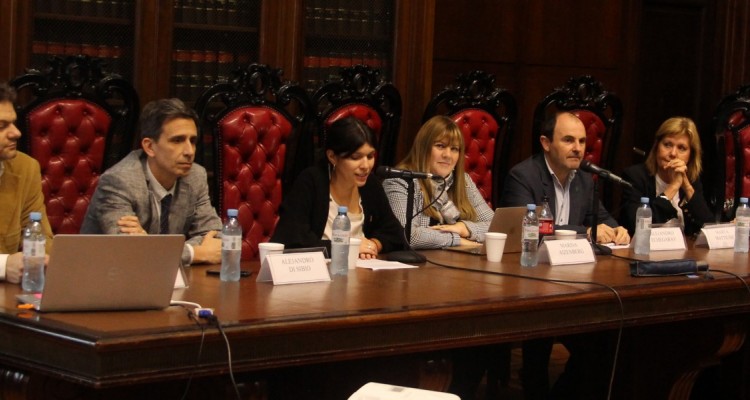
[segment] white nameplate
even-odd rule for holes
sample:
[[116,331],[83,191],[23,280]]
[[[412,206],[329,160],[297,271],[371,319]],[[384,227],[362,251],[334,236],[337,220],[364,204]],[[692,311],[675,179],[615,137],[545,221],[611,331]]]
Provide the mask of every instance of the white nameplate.
[[686,249],[685,239],[681,230],[680,227],[660,227],[651,229],[650,244],[650,251],[671,250],[682,250]]
[[539,262],[544,263],[548,262],[552,265],[563,265],[589,263],[595,263],[595,256],[593,252],[591,244],[585,239],[573,239],[571,240],[554,240],[544,241],[540,247]]
[[706,246],[710,249],[720,249],[733,248],[735,239],[735,225],[730,223],[723,224],[719,224],[704,226],[695,242],[695,246]]
[[256,280],[258,282],[263,282],[272,281],[274,285],[279,284],[305,283],[312,282],[329,281],[331,280],[325,260],[324,256],[322,252],[308,252],[306,253],[270,254],[262,262],[260,271]]
[[178,269],[174,285],[174,289],[183,289],[188,287],[187,281],[183,267],[181,264],[178,268]]

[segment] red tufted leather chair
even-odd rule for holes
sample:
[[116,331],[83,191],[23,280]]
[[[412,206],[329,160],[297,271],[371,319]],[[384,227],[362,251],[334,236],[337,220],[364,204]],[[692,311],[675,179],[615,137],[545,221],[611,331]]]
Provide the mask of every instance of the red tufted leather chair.
[[482,71],[477,70],[458,75],[453,85],[447,86],[432,99],[427,106],[422,118],[423,122],[436,115],[448,115],[458,124],[464,136],[466,150],[464,164],[466,172],[470,175],[489,205],[498,204],[505,177],[510,167],[509,162],[511,148],[510,143],[517,114],[517,107],[515,99],[507,90],[495,87],[495,76]]
[[717,213],[727,220],[734,218],[734,209],[740,197],[750,197],[750,85],[739,86],[736,92],[725,97],[718,106],[714,118],[714,132],[717,145],[718,159],[721,163],[717,169],[717,178],[714,190],[716,198]]
[[317,120],[320,127],[320,142],[324,144],[326,131],[331,124],[341,118],[353,116],[366,123],[374,132],[378,140],[377,163],[384,165],[393,165],[402,109],[401,97],[397,89],[390,83],[380,80],[380,71],[364,65],[357,66],[342,69],[339,81],[328,82],[314,93],[313,101],[317,108]]
[[[584,124],[587,134],[586,149],[584,157],[593,163],[611,171],[613,160],[613,152],[616,146],[620,133],[622,121],[622,107],[621,102],[615,94],[604,90],[602,84],[589,75],[570,78],[564,86],[556,88],[537,105],[534,112],[533,123],[532,147],[534,154],[542,151],[539,139],[541,128],[547,116],[560,111],[568,111],[578,116]],[[601,191],[604,205],[611,209],[610,185],[606,182]]]
[[313,163],[313,130],[309,125],[313,119],[311,102],[305,91],[298,84],[281,81],[282,71],[260,64],[251,64],[245,68],[234,71],[229,82],[215,85],[202,94],[196,105],[204,134],[210,134],[213,147],[199,150],[199,154],[205,154],[203,159],[211,159],[213,179],[212,196],[221,216],[225,216],[227,208],[239,209],[239,220],[243,229],[242,260],[257,259],[258,243],[267,241],[272,235],[278,220],[278,209],[282,200],[282,192],[292,183],[296,173]]
[[21,147],[40,163],[47,214],[54,233],[78,233],[100,174],[130,151],[139,108],[137,95],[131,85],[117,75],[104,74],[99,60],[83,56],[72,56],[65,59],[57,57],[51,58],[45,71],[30,70],[10,82],[19,92],[19,101],[17,107],[19,129],[23,132]]

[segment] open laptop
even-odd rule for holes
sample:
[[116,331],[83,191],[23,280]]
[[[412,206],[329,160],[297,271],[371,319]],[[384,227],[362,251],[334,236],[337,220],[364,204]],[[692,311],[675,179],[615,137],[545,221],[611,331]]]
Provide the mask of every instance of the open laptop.
[[135,310],[146,309],[160,309],[169,306],[177,275],[180,271],[184,239],[184,235],[90,235],[78,234],[72,235],[60,234],[55,236],[46,271],[43,295],[29,294],[16,295],[20,302],[31,304],[39,311]]
[[[528,209],[524,206],[522,207],[509,207],[497,208],[491,221],[488,232],[499,232],[508,234],[503,253],[520,253],[522,240],[522,220]],[[458,246],[444,247],[445,250],[464,252],[471,254],[480,255],[486,254],[485,246],[483,245],[462,245]]]

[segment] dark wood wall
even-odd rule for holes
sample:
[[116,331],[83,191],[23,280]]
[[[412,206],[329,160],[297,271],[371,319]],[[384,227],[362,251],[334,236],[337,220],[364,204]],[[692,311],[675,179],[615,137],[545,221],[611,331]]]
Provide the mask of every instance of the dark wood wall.
[[744,82],[750,84],[750,6],[747,0],[574,0],[561,2],[549,0],[472,0],[468,1],[436,0],[432,89],[433,94],[450,82],[456,74],[474,69],[483,69],[496,75],[496,84],[511,91],[519,103],[519,119],[513,145],[519,149],[512,162],[519,162],[531,154],[531,119],[535,105],[548,93],[572,76],[589,73],[622,99],[624,111],[623,130],[615,166],[616,171],[642,159],[631,151],[633,145],[645,149],[650,147],[655,130],[664,119],[674,115],[684,115],[694,118],[704,138],[710,175],[713,142],[711,128],[713,109],[722,97]]

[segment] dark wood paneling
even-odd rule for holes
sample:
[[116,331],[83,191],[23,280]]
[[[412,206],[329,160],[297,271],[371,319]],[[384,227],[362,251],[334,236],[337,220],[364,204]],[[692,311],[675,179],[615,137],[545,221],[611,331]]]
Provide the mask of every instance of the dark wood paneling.
[[394,61],[393,82],[399,91],[402,98],[403,108],[401,126],[398,139],[396,160],[400,161],[406,154],[420,125],[421,115],[432,94],[433,52],[433,41],[428,39],[434,37],[435,31],[435,0],[411,0],[407,1],[397,1],[397,14],[396,37],[394,45]]
[[527,37],[523,62],[530,64],[603,68],[618,68],[622,60],[623,28],[622,17],[625,0],[611,0],[606,2],[598,0],[580,0],[559,2],[546,0],[534,0],[528,2],[529,12],[529,20],[525,33]]
[[701,29],[705,24],[707,8],[699,4],[675,6],[649,2],[644,2],[640,47],[640,62],[642,66],[638,81],[635,129],[636,136],[635,145],[643,149],[650,149],[656,128],[667,118],[678,115],[696,118],[703,80],[702,70],[704,42],[707,38]]
[[[621,0],[606,2],[587,0],[556,2],[541,0],[522,1],[514,0],[488,1],[475,0],[458,4],[448,1],[438,1],[436,10],[435,59],[432,84],[434,93],[452,80],[455,74],[475,69],[483,69],[496,75],[497,85],[507,88],[515,96],[520,108],[513,146],[521,150],[513,154],[513,164],[531,155],[531,118],[536,104],[554,88],[562,85],[572,76],[590,74],[603,83],[606,89],[623,96],[629,96],[633,64],[633,37],[637,37],[637,31],[624,29],[634,23],[633,4],[636,0]],[[628,100],[623,98],[623,104],[628,105]]]
[[482,62],[508,63],[516,61],[521,46],[524,41],[516,40],[523,36],[520,31],[525,28],[526,13],[525,0],[482,0],[470,2],[440,0],[435,15],[435,60],[460,60]]

